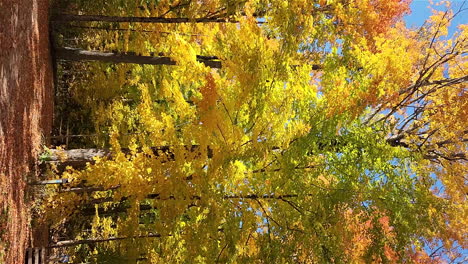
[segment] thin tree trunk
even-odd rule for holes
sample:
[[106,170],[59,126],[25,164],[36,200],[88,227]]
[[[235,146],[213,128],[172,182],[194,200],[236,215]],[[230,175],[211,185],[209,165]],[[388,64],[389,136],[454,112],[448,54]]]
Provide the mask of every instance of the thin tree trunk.
[[102,239],[90,239],[76,240],[72,240],[60,241],[54,244],[49,245],[48,248],[56,248],[69,247],[86,244],[92,244],[106,242],[123,240],[128,239],[152,238],[157,238],[161,237],[161,235],[156,233],[157,234],[151,234],[139,236],[123,237],[113,237]]
[[93,22],[91,21],[100,22],[130,22],[147,23],[162,23],[166,24],[183,23],[235,23],[238,21],[232,21],[226,18],[175,18],[153,17],[126,17],[116,16],[94,15],[85,15],[63,14],[57,14],[51,18],[51,21],[58,22]]
[[[291,201],[286,200],[292,198],[298,198],[300,195],[293,194],[273,195],[275,194],[268,195],[270,194],[264,195],[249,194],[245,195],[226,195],[221,198],[224,200],[278,200],[283,201],[292,205]],[[125,204],[125,201],[127,201],[127,197],[123,197],[119,202],[115,202],[110,208],[105,208],[99,207],[97,210],[98,215],[102,216],[106,216],[118,214],[127,212],[131,205]],[[77,211],[79,215],[84,216],[93,216],[96,214],[96,210],[95,205],[99,205],[106,202],[113,202],[114,198],[110,197],[106,197],[89,201],[90,202],[85,203],[86,206],[78,210]],[[197,200],[202,200],[202,196],[192,196],[188,198],[186,197],[182,198],[178,198],[171,196],[165,199],[161,199],[160,194],[150,194],[145,198],[149,199],[164,200],[184,200],[189,199],[194,201]],[[140,212],[158,208],[154,206],[145,204],[139,204],[139,210]],[[188,204],[188,208],[199,206],[195,203]],[[307,194],[304,196],[314,196],[311,194]]]
[[106,149],[97,149],[92,148],[88,149],[77,149],[65,150],[51,149],[47,150],[45,159],[42,164],[45,165],[52,165],[56,166],[58,171],[63,171],[68,165],[76,169],[81,169],[85,167],[87,163],[94,163],[94,157],[98,157],[102,158],[111,156],[110,150]]
[[106,149],[99,149],[91,148],[89,149],[74,149],[66,150],[54,149],[50,149],[46,152],[48,153],[47,160],[50,161],[55,161],[59,162],[63,160],[67,162],[70,161],[92,161],[94,157],[110,157],[110,150]]
[[[48,153],[46,160],[42,163],[49,164],[54,164],[59,166],[59,170],[67,166],[71,166],[77,169],[86,167],[86,163],[94,163],[94,157],[105,158],[113,157],[111,151],[107,149],[99,149],[91,148],[89,149],[77,149],[65,150],[49,149],[47,155]],[[201,152],[199,145],[186,145],[182,146],[160,146],[150,147],[155,156],[165,155],[168,160],[174,160],[175,156],[173,150],[177,148],[183,148],[188,152],[194,153],[195,152]],[[404,140],[404,135],[399,135],[397,136],[386,138],[387,143],[394,146],[408,147],[408,144],[402,140]],[[327,144],[319,144],[319,147],[324,149],[329,148],[336,148],[341,146],[339,140],[333,140]],[[213,151],[209,146],[207,149],[207,158],[213,158]],[[465,158],[465,156],[458,153],[451,156],[457,158]],[[131,151],[125,148],[120,150],[127,154]],[[263,170],[253,171],[256,172],[263,172]],[[273,150],[278,149],[277,147],[272,147]],[[432,158],[427,155],[426,154],[427,158]]]
[[[66,47],[55,49],[55,57],[58,59],[74,61],[98,61],[118,63],[148,64],[151,65],[177,65],[176,62],[169,57],[159,56],[144,56],[132,54],[128,54],[113,52],[109,52],[93,51]],[[222,64],[216,56],[205,56],[197,55],[197,61],[203,63],[207,66],[213,68],[222,68]],[[312,64],[312,70],[319,70],[323,69],[323,66],[318,64]]]
[[137,29],[123,28],[119,28],[107,26],[108,27],[102,26],[86,26],[70,25],[66,27],[69,28],[75,28],[87,30],[96,30],[115,31],[132,32],[145,33],[149,33],[168,34],[173,34],[189,36],[195,37],[204,36],[203,34],[194,34],[178,32],[163,31],[153,30]]
[[[69,60],[74,61],[98,61],[118,63],[131,63],[138,64],[161,65],[176,65],[176,62],[169,57],[142,56],[138,55],[109,52],[92,51],[80,49],[66,47],[64,48],[57,48],[55,51],[55,55],[57,59]],[[212,68],[222,68],[221,61],[206,59],[212,57],[201,56],[197,56],[197,61],[201,62],[208,66]]]
[[[57,14],[51,17],[51,21],[56,22],[112,22],[145,23],[161,23],[165,24],[186,23],[238,23],[238,21],[231,19],[229,14],[225,14],[220,16],[207,17],[195,18],[177,18],[155,17],[137,17],[133,16],[129,17],[117,16],[95,15],[86,15],[66,14],[60,13],[62,14]],[[252,16],[256,18],[263,18],[268,13],[265,11],[254,12]],[[314,12],[322,12],[331,11],[330,6],[326,6],[322,7],[318,7]],[[262,21],[257,21],[258,24],[263,24],[268,22]],[[244,16],[247,14],[243,11],[240,15]]]
[[[118,205],[112,208],[106,208],[106,209],[101,207],[97,209],[97,212],[99,216],[106,216],[113,215],[121,213],[125,213],[130,207],[129,205],[119,204]],[[93,205],[93,207],[86,207],[78,211],[80,216],[95,216],[96,214],[96,209]],[[150,205],[142,204],[138,207],[140,211],[148,211],[152,209],[157,209],[157,208]]]
[[[47,154],[45,160],[43,164],[47,165],[48,164],[57,166],[59,171],[63,170],[66,166],[70,166],[76,169],[80,169],[85,167],[87,163],[93,163],[95,157],[102,158],[108,158],[112,157],[112,152],[108,149],[100,149],[90,148],[88,149],[77,149],[65,150],[51,149],[47,150]],[[152,153],[156,156],[165,155],[168,160],[174,160],[175,156],[172,150],[178,147],[183,148],[188,152],[194,153],[195,152],[200,152],[200,145],[187,145],[185,146],[178,146],[174,147],[170,146],[163,146],[151,147]],[[211,148],[207,148],[207,154],[208,158],[212,158],[213,153]],[[129,149],[123,148],[125,149],[121,149],[122,152],[127,154],[131,152]]]

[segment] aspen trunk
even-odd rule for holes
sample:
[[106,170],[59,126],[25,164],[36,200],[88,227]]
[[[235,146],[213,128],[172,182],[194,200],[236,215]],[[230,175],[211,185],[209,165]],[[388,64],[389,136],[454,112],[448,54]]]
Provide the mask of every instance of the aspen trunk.
[[[58,59],[73,61],[97,61],[119,63],[148,64],[146,65],[177,65],[176,62],[169,57],[161,56],[146,56],[113,52],[105,52],[88,50],[66,47],[55,49],[55,57]],[[203,63],[209,67],[218,69],[222,68],[222,64],[216,56],[203,56],[197,55],[197,61]],[[319,70],[323,69],[323,66],[319,64],[312,64],[312,70]]]
[[83,15],[63,14],[59,14],[54,16],[51,20],[55,22],[93,22],[91,21],[100,22],[126,22],[130,23],[134,22],[141,23],[161,23],[165,24],[186,23],[229,23],[229,22],[233,23],[238,21],[231,21],[225,18],[175,18],[153,17],[126,17],[116,16],[94,15]]
[[58,161],[56,162],[65,161],[92,161],[94,157],[106,157],[110,156],[110,150],[106,149],[101,149],[92,148],[88,149],[73,149],[69,150],[49,149],[48,152],[49,153],[48,160],[51,161]]
[[[152,65],[176,65],[176,62],[169,57],[159,56],[142,56],[138,55],[109,52],[92,51],[73,48],[66,47],[55,49],[55,55],[57,59],[67,60],[74,61],[97,61],[119,63],[147,64]],[[211,60],[210,57],[198,56],[196,60],[203,63],[207,66],[213,68],[221,68],[221,61]]]
[[94,157],[98,157],[102,158],[111,156],[110,150],[104,149],[99,149],[91,148],[89,149],[75,149],[67,150],[49,149],[47,155],[48,153],[46,160],[42,163],[45,165],[55,165],[59,171],[63,171],[68,165],[76,169],[81,169],[85,167],[87,163],[94,163]]
[[105,242],[116,241],[128,239],[152,238],[157,238],[161,237],[161,235],[156,233],[157,234],[151,234],[139,236],[123,237],[113,237],[102,239],[90,239],[76,240],[72,240],[60,241],[54,244],[49,245],[48,249],[49,248],[55,248],[70,247],[80,245],[89,244],[93,244]]
[[[87,163],[94,163],[94,157],[105,158],[112,158],[112,152],[108,149],[102,149],[90,148],[88,149],[75,149],[67,150],[49,149],[48,154],[46,160],[43,164],[50,164],[56,165],[59,171],[64,170],[66,166],[70,166],[76,169],[80,169],[85,167]],[[166,146],[159,146],[155,147],[151,147],[154,156],[160,156],[164,155],[168,160],[174,160],[175,158],[173,151],[176,147]],[[200,146],[198,145],[188,145],[184,146],[178,146],[178,148],[183,148],[184,151],[193,153],[197,152],[201,155]],[[207,152],[208,159],[213,156],[212,150],[208,147]],[[124,148],[120,150],[126,154],[131,153],[129,149]]]
[[[97,209],[97,212],[100,217],[105,216],[114,215],[127,212],[127,210],[131,207],[120,204],[119,205],[113,208],[107,209],[105,209],[101,207]],[[96,214],[96,209],[93,207],[85,207],[79,211],[79,215],[84,216],[95,216]],[[139,206],[139,210],[142,211],[148,211],[152,209],[157,209],[157,208],[150,205],[142,204],[140,205]]]

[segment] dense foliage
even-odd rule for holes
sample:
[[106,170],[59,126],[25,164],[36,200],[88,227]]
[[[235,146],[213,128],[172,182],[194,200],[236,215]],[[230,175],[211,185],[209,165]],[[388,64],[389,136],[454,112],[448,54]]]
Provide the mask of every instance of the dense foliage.
[[[95,21],[61,22],[60,27],[79,32],[75,47],[148,56],[168,56],[176,62],[176,66],[82,62],[78,68],[87,72],[70,87],[75,100],[90,116],[94,133],[101,135],[92,143],[99,147],[110,148],[112,155],[96,159],[83,170],[67,169],[60,177],[71,179],[69,189],[50,193],[48,221],[55,225],[65,225],[75,239],[128,238],[72,248],[74,259],[99,263],[138,262],[165,263],[439,263],[456,256],[466,244],[467,225],[466,190],[467,160],[466,155],[468,103],[467,96],[467,26],[462,24],[452,38],[445,37],[454,11],[437,12],[419,29],[407,29],[400,18],[409,11],[409,1],[401,0],[293,0],[113,1],[76,1],[66,6],[72,14],[97,15]],[[106,22],[103,17],[138,17],[189,18],[189,23],[154,23]],[[222,61],[221,69],[213,69],[196,60],[199,55]],[[202,17],[217,22],[199,22]]]

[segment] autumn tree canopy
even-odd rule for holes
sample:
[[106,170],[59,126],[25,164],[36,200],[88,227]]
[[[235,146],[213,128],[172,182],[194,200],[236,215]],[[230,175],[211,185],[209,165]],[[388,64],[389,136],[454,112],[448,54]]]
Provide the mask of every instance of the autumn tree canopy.
[[[142,263],[441,263],[446,259],[455,258],[467,244],[467,206],[466,202],[468,121],[467,66],[468,25],[461,25],[453,36],[447,37],[449,24],[459,10],[435,11],[421,28],[406,28],[401,16],[409,13],[409,0],[250,0],[244,1],[205,0],[117,1],[67,2],[67,13],[57,11],[53,17],[58,49],[62,51],[68,43],[65,36],[71,32],[78,36],[73,48],[129,59],[124,63],[74,61],[71,69],[81,74],[69,86],[73,99],[92,121],[87,129],[98,136],[81,146],[79,151],[49,150],[50,158],[66,164],[74,153],[103,149],[90,156],[78,158],[89,162],[85,168],[71,167],[54,175],[71,181],[65,188],[52,189],[45,205],[47,221],[55,227],[65,226],[74,238],[69,249],[76,261]],[[143,57],[167,58],[168,64],[152,65],[130,60]],[[218,67],[210,67],[206,60],[217,63]]]

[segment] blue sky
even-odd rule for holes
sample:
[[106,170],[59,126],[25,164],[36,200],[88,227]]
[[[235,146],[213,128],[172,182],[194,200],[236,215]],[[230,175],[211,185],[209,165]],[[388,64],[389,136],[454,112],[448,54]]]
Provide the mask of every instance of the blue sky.
[[[422,25],[427,18],[432,14],[429,8],[431,2],[427,0],[413,0],[411,7],[411,14],[407,15],[405,18],[408,27],[418,27]],[[449,29],[449,36],[453,35],[456,30],[457,26],[461,24],[467,24],[468,22],[468,1],[464,4],[463,8],[467,10],[463,11],[459,15],[455,17]],[[453,10],[455,11],[459,10],[462,6],[464,1],[460,0],[453,0],[449,2],[451,2]],[[445,5],[439,6],[432,6],[436,8],[436,9],[441,10],[445,10]],[[437,3],[441,1],[434,0],[434,3]]]

